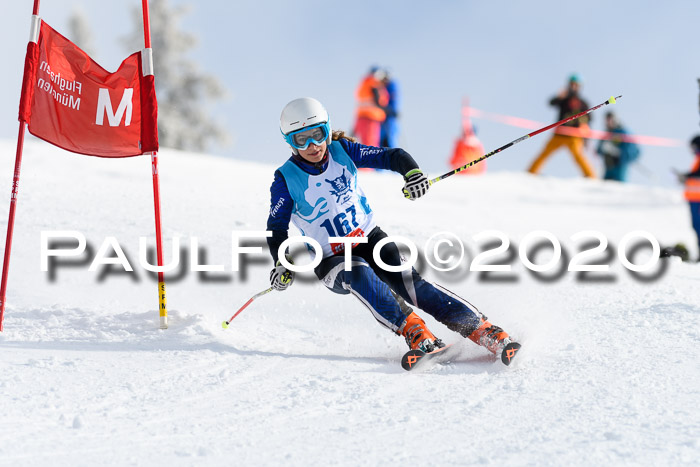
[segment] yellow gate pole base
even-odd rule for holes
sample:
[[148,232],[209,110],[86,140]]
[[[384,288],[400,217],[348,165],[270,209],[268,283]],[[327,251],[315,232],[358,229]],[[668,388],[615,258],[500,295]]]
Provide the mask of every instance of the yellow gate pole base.
[[159,300],[159,309],[160,325],[160,329],[168,329],[167,306],[167,302],[164,282],[158,282]]

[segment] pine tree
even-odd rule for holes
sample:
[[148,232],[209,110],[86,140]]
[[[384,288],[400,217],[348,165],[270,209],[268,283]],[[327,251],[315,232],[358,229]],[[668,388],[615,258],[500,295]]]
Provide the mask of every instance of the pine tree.
[[85,13],[80,7],[74,7],[71,15],[68,21],[69,39],[75,44],[88,54],[91,58],[96,59],[95,50],[93,43],[93,36]]
[[[193,35],[181,30],[179,26],[181,17],[187,13],[188,7],[183,5],[176,7],[170,6],[168,0],[152,0],[149,5],[156,92],[158,104],[159,145],[179,149],[203,151],[211,144],[224,142],[227,135],[221,126],[216,123],[206,111],[209,102],[218,100],[225,96],[224,88],[216,78],[200,71],[195,63],[186,57],[186,52],[196,44],[196,39]],[[130,51],[143,49],[143,23],[141,7],[132,10],[135,28],[134,32],[126,38],[126,45]]]

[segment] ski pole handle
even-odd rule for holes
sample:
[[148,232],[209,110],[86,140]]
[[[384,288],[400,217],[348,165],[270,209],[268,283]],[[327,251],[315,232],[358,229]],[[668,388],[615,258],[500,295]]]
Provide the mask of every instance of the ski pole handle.
[[616,103],[616,100],[621,98],[623,96],[611,96],[608,100],[598,105],[583,111],[577,114],[561,120],[525,135],[498,148],[467,164],[442,175],[429,181],[430,185],[435,183],[470,167],[520,142],[538,134],[588,114],[606,105]]
[[222,326],[225,330],[229,325],[232,320],[257,298],[270,292],[275,289],[271,287],[267,289],[260,292],[256,294],[247,301],[237,312],[233,314],[231,318],[222,322]]

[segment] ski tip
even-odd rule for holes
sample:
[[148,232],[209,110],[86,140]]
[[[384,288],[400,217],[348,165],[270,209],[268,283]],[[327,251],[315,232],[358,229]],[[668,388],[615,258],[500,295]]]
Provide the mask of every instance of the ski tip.
[[401,365],[404,370],[409,371],[413,369],[418,363],[426,354],[422,351],[417,349],[415,350],[411,350],[405,353],[401,361]]
[[521,344],[516,342],[512,342],[505,346],[502,352],[501,357],[502,362],[507,366],[508,366],[521,348]]

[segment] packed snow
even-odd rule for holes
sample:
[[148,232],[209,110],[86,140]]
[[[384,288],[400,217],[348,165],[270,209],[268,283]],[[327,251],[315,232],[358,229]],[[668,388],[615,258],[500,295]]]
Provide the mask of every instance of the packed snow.
[[[164,150],[159,159],[166,263],[171,259],[173,238],[179,237],[186,265],[168,275],[169,329],[158,330],[156,279],[139,264],[139,236],[155,244],[150,159],[145,157],[114,160],[77,156],[30,139],[25,148],[11,262],[4,330],[0,336],[0,466],[173,465],[401,465],[697,465],[700,461],[700,300],[700,265],[670,258],[637,277],[622,265],[616,251],[626,233],[647,230],[663,246],[684,242],[694,258],[699,255],[681,190],[501,172],[477,177],[455,176],[435,184],[426,198],[410,203],[401,196],[402,179],[393,173],[361,172],[360,179],[381,227],[388,233],[411,239],[420,247],[437,232],[451,232],[465,243],[468,252],[458,270],[442,274],[420,261],[422,274],[464,297],[524,345],[516,363],[509,367],[422,313],[433,333],[462,349],[452,362],[409,374],[398,364],[406,343],[379,325],[355,297],[334,295],[310,276],[300,277],[288,291],[270,293],[253,302],[225,331],[220,324],[256,293],[267,288],[271,261],[267,252],[250,255],[241,274],[232,272],[232,231],[264,231],[269,207],[269,187],[275,166]],[[550,231],[563,246],[562,271],[535,274],[525,268],[516,248],[533,231]],[[53,272],[41,271],[41,231],[78,231],[86,236],[90,254],[59,259]],[[608,273],[568,273],[565,266],[587,240],[573,241],[572,234],[597,230],[610,242],[606,251],[586,261],[611,265]],[[511,272],[484,274],[467,269],[481,248],[498,246],[493,230],[502,232],[511,242],[511,252],[492,257],[493,262],[513,265]],[[127,273],[117,265],[91,272],[88,267],[106,238],[114,236],[135,271]],[[9,200],[14,160],[14,141],[1,142],[0,182]],[[198,238],[200,264],[223,265],[225,272],[193,272],[190,255],[192,238]],[[649,248],[629,252],[630,260],[637,265],[652,259]],[[529,257],[537,264],[547,263],[553,252],[531,248]],[[9,202],[0,204],[4,233]]]

